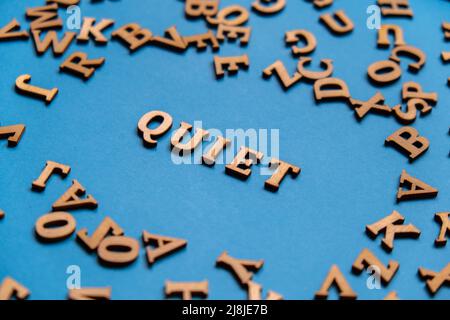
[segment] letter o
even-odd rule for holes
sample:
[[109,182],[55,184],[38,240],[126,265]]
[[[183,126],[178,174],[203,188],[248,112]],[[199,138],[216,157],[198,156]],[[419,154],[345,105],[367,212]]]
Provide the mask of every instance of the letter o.
[[[387,60],[379,61],[374,63],[368,67],[368,76],[374,81],[383,84],[392,82],[400,78],[401,74],[401,70],[399,65],[393,61]],[[388,72],[379,73],[384,70]]]
[[[49,213],[42,216],[36,221],[35,226],[35,231],[37,235],[43,239],[48,240],[60,240],[64,239],[68,237],[75,231],[76,227],[76,221],[73,216],[69,213],[65,212],[52,212],[54,213]],[[51,227],[51,225],[59,225],[55,227]]]
[[[128,264],[132,262],[137,259],[139,252],[139,246],[138,242],[134,239],[129,237],[121,236],[109,236],[104,239],[100,244],[98,248],[97,253],[100,259],[105,262],[113,264]],[[118,249],[120,250],[113,250]]]

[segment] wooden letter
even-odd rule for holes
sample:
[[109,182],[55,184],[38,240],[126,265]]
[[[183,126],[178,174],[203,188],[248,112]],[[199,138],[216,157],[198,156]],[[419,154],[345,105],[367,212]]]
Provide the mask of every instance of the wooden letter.
[[[248,285],[248,300],[251,300],[258,301],[262,300],[262,286],[259,284],[249,280]],[[268,291],[268,292],[267,296],[265,300],[283,300],[283,296],[273,291]]]
[[[445,64],[446,63],[450,62],[450,52],[442,52],[441,55],[442,60]],[[448,85],[450,85],[450,76],[448,79]]]
[[60,70],[72,73],[80,76],[86,79],[90,78],[93,74],[97,68],[103,64],[106,58],[91,59],[91,60],[87,59],[87,55],[82,52],[75,52],[69,56],[60,66]]
[[17,90],[25,94],[33,96],[40,98],[44,98],[44,99],[46,103],[50,103],[54,98],[58,92],[58,88],[53,88],[49,90],[28,84],[29,80],[31,80],[31,76],[27,74],[19,76],[16,80],[16,86]]
[[8,147],[16,147],[19,142],[25,130],[25,125],[21,124],[16,124],[18,125],[4,126],[0,126],[0,139],[8,138]]
[[314,92],[316,101],[319,101],[323,99],[340,99],[342,98],[347,99],[350,97],[350,93],[346,84],[343,80],[336,78],[323,78],[325,79],[320,79],[314,82]]
[[77,38],[78,41],[88,41],[91,33],[94,37],[95,42],[102,44],[106,44],[109,40],[103,35],[102,31],[107,28],[114,24],[114,20],[108,19],[102,19],[99,23],[94,26],[96,20],[95,18],[85,17],[83,20],[82,28]]
[[79,198],[79,196],[84,195],[86,190],[77,180],[73,180],[72,185],[52,206],[53,210],[72,210],[86,208],[92,209],[97,207],[98,205],[97,201],[89,194],[83,199]]
[[36,50],[36,51],[40,56],[47,51],[51,45],[54,55],[62,55],[67,49],[77,34],[73,32],[65,32],[64,37],[59,41],[56,31],[48,31],[41,42],[40,37],[41,30],[33,30],[32,33]]
[[[420,180],[411,176],[404,170],[402,170],[399,186],[397,194],[397,201],[415,199],[429,198],[433,198],[437,196],[438,190],[434,188]],[[405,190],[401,187],[408,187],[410,190]]]
[[27,39],[29,36],[28,32],[24,30],[20,31],[20,23],[15,19],[11,21],[5,26],[0,29],[0,42],[1,40],[22,39]]
[[450,39],[450,23],[446,22],[445,22],[442,24],[442,28],[444,32],[444,35],[447,40]]
[[213,51],[219,50],[220,46],[220,45],[217,39],[214,34],[210,29],[209,31],[203,34],[200,34],[189,36],[184,37],[183,39],[187,46],[194,45],[195,45],[198,50],[204,50],[208,47],[208,42],[211,46]]
[[75,231],[76,227],[76,222],[74,218],[70,213],[64,212],[52,212],[54,213],[49,213],[42,216],[36,221],[35,225],[35,229],[36,233],[42,240],[49,241],[53,241],[62,240],[68,237]]
[[332,265],[330,270],[319,291],[314,294],[317,299],[328,299],[329,288],[334,284],[338,287],[340,299],[356,299],[357,297],[356,293],[352,289],[339,269],[337,265]]
[[186,134],[192,130],[192,125],[185,122],[181,122],[180,127],[176,132],[172,135],[171,142],[172,151],[179,154],[183,155],[190,154],[203,140],[209,136],[209,132],[201,128],[197,128],[195,134],[187,142],[181,143],[181,141]]
[[0,285],[0,300],[9,300],[13,298],[14,297],[18,299],[19,300],[23,300],[27,298],[30,294],[30,291],[25,287],[12,278],[10,277],[5,277]]
[[222,9],[218,12],[216,16],[212,17],[206,17],[209,24],[216,25],[220,24],[229,25],[235,26],[244,24],[248,20],[249,16],[247,9],[241,6],[237,5],[232,5]]
[[432,109],[430,105],[425,100],[421,99],[414,98],[407,101],[407,107],[406,111],[402,111],[401,106],[402,105],[398,105],[392,108],[397,119],[404,124],[408,124],[412,122],[416,119],[417,113],[418,108],[422,114],[429,113]]
[[429,140],[424,137],[420,136],[418,132],[415,128],[411,127],[402,127],[387,138],[385,142],[388,144],[391,144],[402,152],[409,156],[410,161],[412,161],[422,154],[428,149],[429,145]]
[[80,0],[48,0],[45,2],[50,3],[56,3],[60,5],[60,6],[67,7],[72,5],[76,5],[78,4]]
[[111,296],[111,291],[112,291],[111,287],[106,287],[102,288],[86,288],[74,289],[70,289],[69,292],[68,296],[70,300],[110,300]]
[[219,5],[219,0],[186,0],[185,7],[185,13],[187,17],[213,16],[217,13]]
[[303,55],[308,54],[312,52],[316,49],[317,42],[315,36],[310,32],[306,30],[293,30],[285,33],[285,42],[288,44],[297,44],[301,40],[305,42],[305,47],[300,48],[295,45],[291,47],[293,55],[298,55],[302,54]]
[[214,56],[214,60],[215,70],[216,76],[219,77],[223,76],[225,72],[224,67],[230,73],[236,73],[240,69],[238,65],[241,65],[246,68],[248,68],[249,64],[249,59],[247,54],[241,56],[225,57]]
[[243,45],[248,43],[251,33],[251,28],[249,27],[230,26],[221,24],[218,27],[216,36],[218,40],[224,40],[225,36],[229,39],[236,40],[239,36],[240,40],[240,44]]
[[385,99],[381,92],[378,92],[367,101],[363,101],[350,98],[350,102],[355,108],[355,112],[358,118],[361,119],[370,111],[374,111],[374,112],[387,114],[391,113],[391,109],[388,105],[383,105]]
[[320,9],[331,5],[332,3],[333,5],[333,0],[314,0],[314,2],[313,2],[315,7]]
[[368,67],[368,75],[371,80],[379,84],[387,84],[395,81],[400,78],[402,73],[399,65],[393,61],[387,60],[379,61],[374,63]]
[[410,81],[412,82],[405,82],[402,87],[402,99],[405,100],[413,99],[415,98],[425,100],[429,102],[434,104],[437,103],[438,99],[438,94],[435,92],[425,93],[420,85],[420,84]]
[[181,51],[185,50],[187,48],[187,44],[183,38],[178,32],[176,28],[176,26],[172,26],[165,30],[165,37],[157,36],[156,36],[152,38],[151,43],[162,47],[166,47],[174,50]]
[[409,8],[409,4],[408,0],[378,0],[378,4],[381,8],[381,11],[382,15],[387,16],[398,16],[413,17],[413,13],[411,9]]
[[[161,136],[167,132],[171,128],[173,123],[172,118],[169,114],[162,111],[151,111],[142,116],[138,123],[138,131],[142,136],[143,141],[146,146],[151,147],[155,147],[157,144],[156,138]],[[154,121],[160,122],[159,126],[155,129],[151,129],[147,126]]]
[[201,282],[178,282],[166,281],[165,286],[165,293],[167,297],[174,294],[181,294],[183,300],[191,300],[193,295],[199,295],[207,298],[208,292],[208,282],[209,281],[205,280]]
[[253,276],[253,272],[248,271],[248,269],[252,269],[256,271],[260,269],[263,266],[264,262],[263,260],[254,261],[256,260],[249,260],[237,259],[228,255],[228,254],[225,250],[217,259],[216,264],[219,266],[223,266],[229,269],[231,269],[239,281],[241,285],[244,285],[251,281]]
[[446,236],[447,232],[450,236],[450,220],[449,218],[450,212],[439,212],[441,213],[436,213],[435,218],[436,221],[440,222],[441,226],[440,231],[438,236],[435,240],[435,245],[438,246],[445,246],[447,241]]
[[296,71],[292,77],[290,77],[285,67],[281,61],[279,60],[278,60],[266,68],[263,72],[263,77],[268,78],[270,78],[274,72],[277,76],[280,82],[283,86],[283,89],[287,90],[289,88],[294,84],[298,82],[301,78],[302,77],[300,73]]
[[400,54],[405,54],[409,56],[415,57],[418,61],[415,63],[411,63],[408,67],[410,71],[417,72],[423,67],[426,61],[426,57],[425,53],[421,50],[415,47],[406,45],[396,46],[392,51],[392,53],[389,59],[398,63],[400,63],[399,53]]
[[[148,263],[151,265],[159,258],[184,247],[187,245],[187,241],[183,239],[175,238],[159,235],[151,234],[146,231],[144,231],[142,235],[144,245],[149,245],[146,249]],[[149,246],[153,244],[157,246],[153,249]]]
[[231,175],[243,180],[247,179],[251,175],[251,171],[250,167],[251,167],[253,163],[259,163],[263,157],[263,153],[246,147],[241,147],[239,151],[231,163],[227,164],[225,170],[228,175]]
[[[347,16],[343,10],[339,10],[332,15],[327,13],[320,16],[320,21],[322,21],[331,32],[336,34],[341,35],[348,33],[352,31],[354,27],[353,23]],[[336,20],[338,19],[339,21]]]
[[137,23],[130,23],[125,25],[118,29],[112,32],[112,36],[118,38],[125,43],[132,52],[146,44],[152,40],[152,33],[149,29],[143,28]]
[[26,10],[26,17],[34,20],[30,24],[30,28],[32,31],[37,30],[53,28],[61,28],[63,24],[62,19],[58,17],[58,11],[57,13],[58,5],[55,3],[49,5],[40,7],[31,8]]
[[361,273],[363,269],[369,266],[374,266],[379,267],[381,280],[386,284],[390,282],[393,277],[398,270],[399,266],[398,262],[394,260],[389,260],[387,268],[369,249],[363,249],[363,250],[353,264],[352,267],[353,272],[357,273],[357,274]]
[[366,225],[366,231],[370,237],[376,237],[379,233],[385,230],[385,235],[382,241],[382,246],[388,251],[392,251],[393,247],[393,241],[397,234],[406,237],[418,238],[420,235],[420,231],[413,224],[403,225],[404,217],[394,210],[391,214],[380,220],[376,222],[371,225]]
[[257,0],[252,3],[252,9],[262,14],[272,14],[276,13],[280,11],[284,8],[286,4],[286,0]]
[[213,166],[220,152],[228,146],[231,142],[231,140],[218,135],[215,142],[211,148],[206,152],[202,155],[202,163],[208,166]]
[[397,46],[404,45],[406,44],[404,40],[403,31],[398,25],[394,25],[388,24],[390,25],[381,25],[381,27],[378,31],[378,39],[377,41],[378,47],[389,47],[390,45],[390,40],[389,42],[388,35],[390,31],[394,36],[394,45]]
[[299,72],[301,76],[309,80],[317,80],[326,78],[332,75],[333,70],[333,66],[332,62],[334,62],[330,59],[322,59],[320,63],[321,66],[325,68],[325,70],[323,71],[318,72],[314,71],[309,71],[305,69],[304,65],[309,64],[312,60],[312,58],[306,57],[301,57],[299,60],[297,67],[297,71]]
[[99,245],[106,237],[110,235],[115,236],[120,236],[124,234],[123,229],[109,217],[105,217],[98,227],[94,232],[90,238],[87,234],[87,229],[85,228],[77,232],[77,237],[88,249],[93,250],[97,249]]
[[64,178],[69,174],[71,169],[70,166],[51,161],[50,160],[46,162],[46,165],[40,176],[35,180],[32,183],[32,188],[33,190],[42,191],[46,188],[46,184],[52,174],[57,173],[59,174]]
[[396,291],[393,291],[389,293],[388,294],[383,300],[400,300],[398,296]]
[[302,170],[300,168],[288,163],[275,158],[272,158],[269,163],[269,168],[274,167],[275,172],[273,174],[269,179],[265,181],[265,187],[266,189],[274,192],[278,190],[281,182],[287,174],[290,174],[292,178],[296,178]]
[[428,288],[431,293],[434,294],[437,292],[444,283],[450,283],[450,262],[444,269],[439,272],[435,272],[430,270],[425,269],[421,267],[419,269],[419,273],[420,277],[424,279],[428,279],[426,282]]
[[98,247],[97,252],[98,256],[102,262],[113,265],[126,265],[131,263],[135,261],[139,254],[139,244],[137,240],[129,237],[121,236],[109,236],[102,240]]

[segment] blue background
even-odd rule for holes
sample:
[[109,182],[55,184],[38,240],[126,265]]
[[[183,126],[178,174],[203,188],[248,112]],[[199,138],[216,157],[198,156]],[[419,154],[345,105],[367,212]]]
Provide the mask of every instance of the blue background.
[[[394,118],[369,114],[360,122],[356,121],[351,108],[340,102],[314,104],[312,85],[302,82],[285,93],[274,77],[267,81],[262,78],[262,70],[279,58],[292,73],[297,63],[283,42],[286,30],[307,29],[314,33],[318,41],[312,67],[317,68],[319,58],[334,59],[334,75],[346,81],[354,98],[366,100],[378,90],[367,82],[366,70],[371,63],[388,58],[390,50],[376,49],[376,31],[366,28],[366,7],[376,1],[339,0],[330,8],[318,11],[306,0],[290,0],[282,13],[264,18],[252,12],[248,24],[253,30],[248,48],[229,42],[221,46],[219,55],[249,54],[250,69],[218,81],[214,77],[211,49],[198,53],[193,47],[181,54],[150,46],[130,55],[126,47],[114,40],[104,46],[72,44],[62,57],[56,58],[49,52],[39,58],[31,41],[1,42],[0,47],[0,125],[26,123],[26,131],[17,148],[7,148],[6,140],[0,141],[0,206],[7,214],[0,224],[0,278],[10,275],[31,289],[31,299],[66,299],[66,267],[79,264],[82,274],[82,286],[113,286],[112,299],[162,299],[165,280],[184,281],[209,280],[210,299],[245,299],[247,295],[228,271],[215,267],[215,259],[225,250],[235,257],[265,260],[265,265],[253,278],[267,290],[274,290],[288,299],[311,299],[320,287],[331,265],[337,263],[360,299],[380,299],[394,289],[403,300],[431,298],[416,272],[420,265],[438,272],[449,262],[449,247],[434,248],[439,226],[433,219],[435,213],[450,210],[449,157],[449,88],[446,83],[450,68],[440,60],[440,52],[450,50],[441,29],[442,22],[449,19],[450,2],[442,0],[410,0],[415,19],[383,18],[383,23],[394,23],[403,27],[406,42],[422,49],[427,55],[426,66],[417,76],[406,71],[407,59],[402,60],[402,80],[381,90],[390,106],[400,103],[401,82],[416,81],[427,91],[439,93],[439,102],[429,115],[417,118],[413,126],[431,142],[429,150],[411,165],[403,154],[383,145],[385,138],[402,126]],[[146,149],[136,133],[137,121],[145,113],[157,108],[173,115],[175,128],[183,121],[202,120],[205,128],[280,129],[280,158],[302,167],[302,174],[295,180],[286,178],[277,194],[263,190],[264,177],[255,172],[246,183],[224,174],[224,166],[174,165],[168,149],[170,134],[161,138],[156,149]],[[129,235],[140,239],[142,231],[188,239],[188,247],[148,267],[142,246],[139,259],[129,267],[113,269],[102,266],[75,241],[75,236],[57,244],[42,244],[34,238],[34,223],[71,184],[72,179],[78,179],[99,202],[99,209],[73,211],[78,228],[95,229],[105,216],[111,216]],[[173,23],[183,36],[206,31],[204,20],[185,20],[183,1],[137,0],[105,1],[95,4],[81,0],[82,15],[116,19],[116,24],[106,34],[126,23],[137,22],[159,35]],[[381,236],[372,241],[364,234],[365,226],[389,214],[396,209],[423,232],[419,239],[397,239],[393,252],[388,254],[380,246]],[[400,269],[388,286],[378,290],[366,289],[366,273],[357,276],[350,273],[351,265],[363,248],[370,248],[385,264],[390,258],[399,261]],[[396,203],[395,196],[401,169],[440,189],[436,199]],[[105,56],[106,62],[89,81],[58,72],[59,66],[70,53],[80,50],[92,57]],[[61,90],[50,106],[14,92],[15,77],[27,73],[32,75],[32,83],[48,88],[57,87]],[[333,36],[318,20],[319,14],[344,9],[356,26],[352,34],[341,37]],[[38,177],[47,159],[69,164],[73,170],[65,181],[54,175],[43,193],[31,192],[31,182]],[[0,26],[15,18],[26,28],[25,7],[41,6],[44,1],[32,0],[26,4],[18,1],[1,1]],[[443,286],[434,299],[450,299],[450,291]],[[250,8],[251,0],[222,2],[222,7],[236,2]],[[66,12],[60,9],[60,17],[67,18]],[[334,288],[330,298],[337,298]]]

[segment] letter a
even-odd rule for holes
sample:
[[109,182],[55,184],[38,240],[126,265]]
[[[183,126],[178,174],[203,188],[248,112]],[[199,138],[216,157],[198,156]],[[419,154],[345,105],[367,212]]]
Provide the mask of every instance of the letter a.
[[[400,181],[398,190],[397,195],[397,201],[413,199],[430,198],[436,197],[438,193],[438,190],[425,183],[418,179],[411,176],[403,169],[400,177]],[[405,190],[402,188],[404,186],[410,189],[409,190]]]
[[356,293],[352,290],[350,286],[344,276],[339,269],[337,265],[332,265],[327,277],[324,281],[320,290],[315,293],[315,297],[318,299],[328,299],[329,289],[334,283],[338,287],[340,299],[356,299],[357,297]]
[[79,195],[83,195],[86,190],[77,180],[73,180],[72,185],[52,206],[53,210],[70,210],[86,208],[96,208],[98,204],[96,200],[91,195],[87,195],[84,199],[79,198]]
[[147,245],[153,243],[157,245],[153,250],[149,246],[146,250],[147,256],[147,260],[149,264],[153,264],[158,258],[168,254],[174,251],[178,250],[187,245],[187,241],[183,239],[174,238],[160,235],[151,234],[146,231],[144,231],[142,236],[144,244]]

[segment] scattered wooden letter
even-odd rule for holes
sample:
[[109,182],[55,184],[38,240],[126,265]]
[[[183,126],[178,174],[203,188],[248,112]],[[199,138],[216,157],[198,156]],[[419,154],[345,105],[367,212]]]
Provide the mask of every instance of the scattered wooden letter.
[[39,98],[44,98],[44,99],[46,103],[50,103],[54,98],[58,92],[58,88],[53,88],[49,90],[31,85],[28,83],[31,79],[31,76],[27,74],[19,76],[16,80],[16,87],[19,92],[32,96]]
[[438,246],[445,246],[447,242],[446,235],[446,234],[450,235],[450,220],[449,218],[450,212],[441,212],[435,214],[435,220],[441,224],[440,231],[438,236],[435,240],[435,245]]
[[230,73],[237,73],[241,65],[245,68],[249,68],[249,59],[247,54],[240,56],[224,57],[214,56],[214,63],[216,76],[219,77],[223,76],[225,73],[225,69]]
[[252,9],[255,11],[259,13],[268,15],[277,13],[284,9],[284,8],[286,4],[286,0],[255,0],[252,4]]
[[125,43],[131,52],[133,52],[147,44],[152,40],[152,33],[149,29],[143,28],[137,23],[129,23],[112,32],[112,36],[120,40]]
[[385,114],[391,114],[391,108],[387,105],[383,104],[385,99],[381,92],[378,92],[367,101],[363,101],[350,98],[350,102],[354,107],[355,113],[359,119],[365,118],[365,115],[371,111],[378,113]]
[[446,267],[439,272],[432,271],[424,268],[420,267],[418,271],[421,278],[426,280],[426,284],[429,291],[433,294],[434,294],[446,283],[450,283],[450,262]]
[[[155,147],[157,144],[157,140],[155,138],[159,137],[166,133],[172,126],[173,121],[171,116],[167,113],[162,111],[150,111],[140,118],[138,125],[138,133],[142,135],[143,142],[145,146],[151,147]],[[150,129],[149,126],[151,122],[159,122],[159,126],[153,129]]]
[[19,142],[25,130],[25,125],[21,124],[16,124],[18,125],[4,126],[0,126],[0,139],[8,138],[8,147],[16,147]]
[[12,278],[10,277],[5,277],[0,285],[0,300],[9,300],[15,298],[19,300],[23,300],[27,298],[30,294],[30,291],[25,287],[21,284]]
[[316,299],[328,299],[329,290],[332,285],[336,285],[339,291],[340,299],[356,299],[357,297],[356,293],[353,291],[342,273],[336,264],[332,266],[329,272],[320,289],[315,294]]
[[100,287],[98,288],[90,288],[70,289],[69,291],[68,298],[71,300],[110,300],[111,298],[111,291],[112,291],[111,287]]
[[338,35],[342,35],[346,34],[350,32],[354,29],[354,25],[351,19],[347,16],[343,10],[339,10],[333,14],[324,14],[320,16],[320,21],[325,24],[326,27],[333,33]]
[[32,33],[35,46],[36,52],[40,55],[44,54],[49,48],[51,45],[54,55],[58,56],[63,54],[67,49],[70,45],[72,41],[76,37],[76,33],[72,32],[65,32],[63,38],[59,41],[56,31],[47,31],[47,32],[42,40],[40,38],[41,30],[33,30]]
[[63,179],[70,173],[71,167],[63,164],[48,160],[46,163],[44,170],[43,170],[38,178],[32,182],[32,189],[36,191],[43,191],[46,187],[47,182],[51,176],[55,173],[56,173],[60,174]]
[[97,68],[104,64],[105,58],[88,59],[86,54],[82,52],[73,52],[60,66],[60,70],[71,73],[86,79],[90,78],[94,73]]
[[26,17],[33,20],[30,24],[30,28],[32,31],[37,30],[47,29],[54,28],[60,28],[64,25],[62,19],[58,17],[58,4],[54,3],[45,6],[30,8],[26,10]]
[[68,210],[83,209],[83,208],[90,209],[94,209],[99,205],[92,195],[88,195],[84,198],[78,197],[85,194],[86,190],[75,178],[72,182],[72,186],[68,188],[68,189],[52,206],[53,210]]
[[231,163],[226,165],[225,171],[229,175],[231,175],[243,180],[247,179],[251,175],[251,171],[250,167],[255,163],[259,163],[263,157],[263,153],[246,147],[241,147],[239,151]]
[[[402,170],[399,186],[397,194],[397,201],[400,201],[414,199],[433,198],[437,196],[438,190],[418,179],[409,175],[405,170]],[[403,187],[409,188],[408,190],[404,190]]]
[[20,24],[16,19],[12,19],[8,24],[1,28],[0,29],[0,41],[5,40],[26,39],[29,37],[29,33],[25,30],[19,31],[20,29]]
[[382,281],[386,284],[390,282],[399,268],[399,263],[394,260],[389,260],[387,267],[368,249],[363,249],[362,251],[354,262],[352,266],[352,271],[358,274],[361,273],[364,268],[369,267],[377,267],[381,273],[379,275]]
[[216,263],[218,266],[222,266],[226,268],[231,269],[241,285],[246,285],[250,281],[251,281],[253,276],[253,272],[250,272],[249,269],[258,270],[263,266],[264,262],[263,260],[251,260],[237,259],[231,256],[225,251],[217,258]]
[[[288,44],[293,44],[291,48],[293,55],[303,55],[308,54],[312,52],[316,49],[317,43],[315,36],[310,31],[300,29],[298,30],[287,31],[285,34],[285,42]],[[300,41],[305,41],[305,47],[300,48],[295,45]]]
[[290,174],[292,178],[296,178],[300,174],[301,170],[300,168],[289,163],[280,160],[275,158],[272,158],[269,163],[269,168],[275,170],[271,177],[265,181],[265,187],[266,189],[274,192],[278,190],[281,183],[287,174]]
[[381,7],[381,12],[383,16],[392,16],[407,17],[412,18],[413,16],[413,11],[410,9],[408,0],[377,0],[378,5]]
[[[176,238],[159,235],[151,234],[144,230],[142,236],[143,241],[146,246],[147,261],[151,265],[159,258],[169,254],[182,248],[187,245],[187,241],[183,239]],[[151,249],[151,245],[155,245],[155,247]]]
[[[262,286],[259,284],[252,281],[247,282],[248,288],[248,300],[258,301],[263,300],[262,297]],[[283,296],[273,291],[268,290],[267,296],[265,300],[283,300]]]
[[420,235],[420,230],[416,228],[413,224],[403,225],[405,218],[401,214],[394,210],[391,214],[372,224],[366,226],[366,233],[371,237],[375,238],[379,233],[384,232],[385,234],[382,243],[383,248],[387,251],[392,251],[394,247],[394,239],[397,235],[401,235],[403,237],[418,238]]
[[106,44],[109,40],[103,35],[102,31],[113,25],[114,25],[115,21],[110,19],[103,19],[95,25],[96,18],[84,17],[83,20],[83,24],[76,41],[81,41],[85,42],[90,40],[90,35],[94,36],[94,42],[101,44]]
[[166,281],[165,286],[165,292],[166,296],[177,294],[181,294],[183,300],[191,300],[193,295],[199,295],[203,297],[207,297],[208,293],[208,282],[209,281],[205,280],[200,282],[178,282]]
[[71,235],[75,231],[76,227],[76,221],[74,217],[69,213],[65,212],[52,212],[42,216],[36,221],[35,226],[35,231],[38,236],[41,240],[48,241],[56,241],[65,239]]
[[411,161],[415,160],[427,150],[429,146],[429,140],[423,136],[419,136],[418,132],[415,128],[411,127],[403,127],[398,130],[392,134],[386,139],[385,143],[391,145],[400,150],[400,152],[407,154],[410,160]]
[[296,69],[296,71],[292,77],[290,77],[283,63],[279,60],[277,60],[271,65],[264,69],[263,73],[263,77],[266,78],[270,78],[274,72],[278,78],[283,87],[283,89],[287,90],[289,88],[300,80],[302,76],[301,75]]

